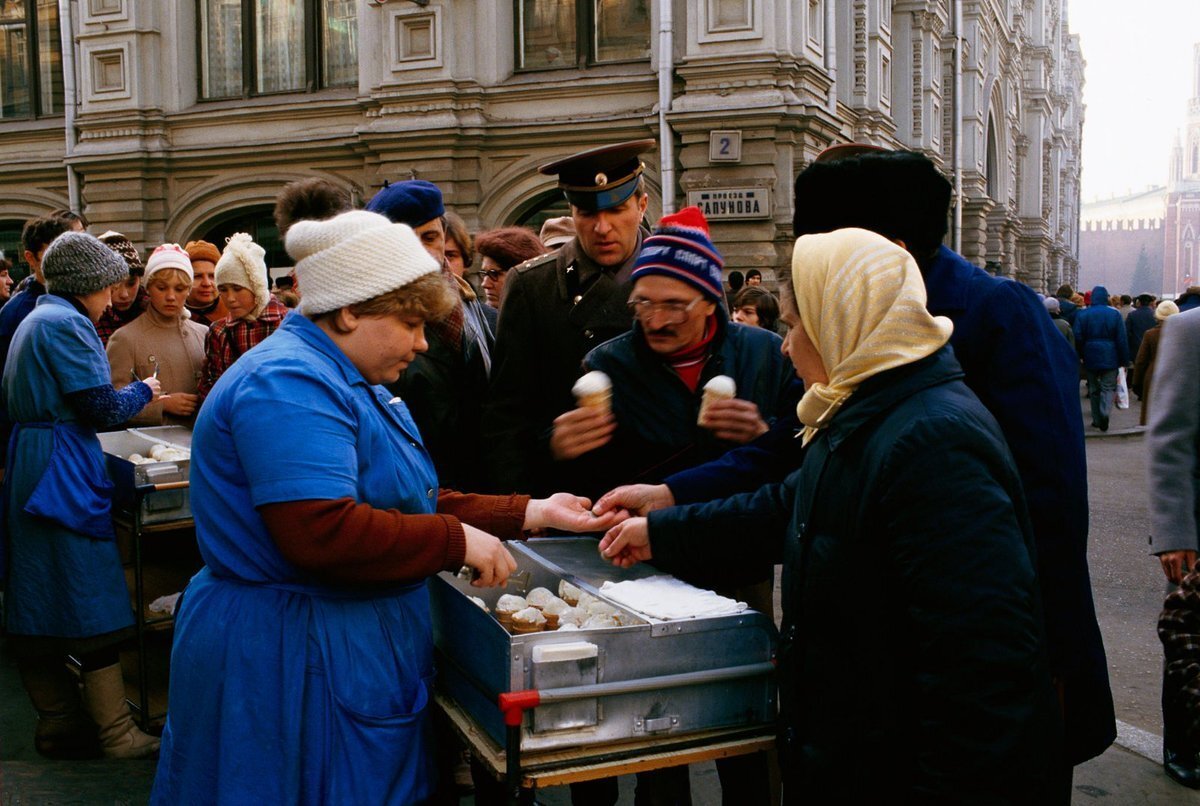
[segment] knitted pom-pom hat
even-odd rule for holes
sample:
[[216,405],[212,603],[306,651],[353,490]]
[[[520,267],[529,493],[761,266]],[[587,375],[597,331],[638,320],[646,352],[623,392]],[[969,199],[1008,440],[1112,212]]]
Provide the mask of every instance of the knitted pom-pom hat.
[[696,288],[708,299],[717,302],[724,300],[722,276],[723,259],[710,239],[707,221],[698,207],[691,206],[662,218],[653,234],[644,240],[631,277],[633,281],[648,275],[662,275],[681,281]]
[[177,244],[170,243],[157,246],[151,254],[145,265],[144,280],[147,284],[156,272],[168,269],[176,269],[186,274],[190,281],[194,279],[192,263],[186,251]]
[[296,262],[295,271],[302,294],[299,311],[308,316],[324,313],[371,299],[399,288],[425,275],[440,272],[440,267],[424,248],[409,225],[392,223],[382,215],[366,211],[351,211],[323,221],[297,221],[289,228],[286,238],[286,249]]
[[250,290],[254,294],[255,306],[244,318],[251,321],[256,320],[270,300],[270,293],[267,281],[268,272],[265,263],[265,249],[252,241],[251,236],[245,233],[236,233],[227,239],[227,244],[214,270],[214,282],[218,287],[223,284],[237,285]]

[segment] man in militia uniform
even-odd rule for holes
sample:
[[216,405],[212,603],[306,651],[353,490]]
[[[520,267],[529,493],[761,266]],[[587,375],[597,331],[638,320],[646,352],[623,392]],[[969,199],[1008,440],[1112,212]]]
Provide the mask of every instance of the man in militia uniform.
[[[491,490],[530,493],[555,490],[549,442],[554,418],[576,407],[571,391],[585,354],[594,347],[629,330],[633,319],[627,307],[633,263],[641,248],[647,200],[639,155],[655,147],[655,140],[643,139],[593,149],[541,166],[540,173],[557,176],[570,205],[577,236],[557,251],[531,260],[513,269],[506,281],[502,311],[499,319],[489,397],[484,424],[487,477]],[[612,432],[612,422],[595,433],[598,439]]]

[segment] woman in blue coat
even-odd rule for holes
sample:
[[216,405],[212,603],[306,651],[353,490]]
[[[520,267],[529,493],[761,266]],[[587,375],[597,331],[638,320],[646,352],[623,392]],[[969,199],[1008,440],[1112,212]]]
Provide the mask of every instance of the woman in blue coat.
[[808,450],[802,465],[785,483],[748,494],[754,502],[733,500],[685,507],[686,530],[655,531],[656,516],[630,519],[606,534],[600,549],[623,566],[646,559],[682,575],[719,566],[733,581],[766,558],[783,562],[783,619],[779,661],[781,715],[780,752],[786,802],[1041,802],[1060,733],[1058,707],[1048,672],[1031,529],[1016,468],[996,421],[963,383],[961,370],[947,346],[951,321],[929,315],[918,266],[903,249],[866,230],[848,229],[798,239],[793,264],[794,295],[784,294],[785,319],[792,328],[783,346],[808,390],[797,408]]
[[[502,584],[516,564],[492,532],[516,539],[523,530],[605,528],[604,519],[591,517],[586,500],[563,494],[532,502],[527,496],[472,496],[439,489],[437,475],[405,404],[384,389],[425,348],[424,323],[449,313],[455,298],[411,228],[366,211],[351,211],[325,221],[297,221],[286,236],[303,296],[300,306],[269,339],[241,357],[221,378],[201,409],[192,439],[191,492],[199,546],[206,565],[184,592],[177,619],[167,721],[152,803],[296,803],[412,804],[435,795],[428,713],[434,667],[426,578],[467,564],[479,572],[478,585]],[[282,414],[294,439],[279,445],[278,421]]]
[[[7,549],[5,616],[7,634],[25,687],[38,714],[34,745],[41,754],[57,758],[88,757],[100,752],[111,758],[147,757],[157,751],[158,740],[136,729],[127,706],[116,644],[129,637],[133,614],[111,519],[111,486],[95,429],[115,426],[141,411],[159,391],[157,379],[134,383],[117,392],[111,386],[109,365],[94,325],[108,306],[111,286],[128,277],[128,267],[120,256],[97,239],[78,231],[60,234],[48,247],[41,263],[49,290],[14,333],[3,375],[4,403],[13,427],[8,447],[8,470],[0,500],[6,537],[0,548],[0,569]],[[67,654],[82,661],[83,693],[65,665]]]

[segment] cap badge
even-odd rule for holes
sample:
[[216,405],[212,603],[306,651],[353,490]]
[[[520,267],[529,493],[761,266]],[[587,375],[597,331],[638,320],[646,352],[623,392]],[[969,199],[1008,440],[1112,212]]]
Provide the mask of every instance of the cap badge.
[[594,179],[596,185],[599,186],[604,185],[608,183],[608,178],[605,173],[601,172],[602,173],[597,173]]

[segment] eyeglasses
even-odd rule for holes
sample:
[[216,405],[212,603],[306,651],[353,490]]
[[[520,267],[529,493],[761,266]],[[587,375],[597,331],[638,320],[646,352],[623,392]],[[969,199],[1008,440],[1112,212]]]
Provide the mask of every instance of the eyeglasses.
[[505,268],[503,269],[481,269],[475,272],[481,279],[486,278],[492,280],[493,282],[502,278],[509,269]]
[[661,320],[666,324],[680,324],[687,320],[689,312],[699,303],[703,301],[703,297],[697,297],[688,302],[674,301],[658,302],[642,299],[633,299],[628,302],[627,306],[633,316],[644,323],[657,313],[661,315]]

